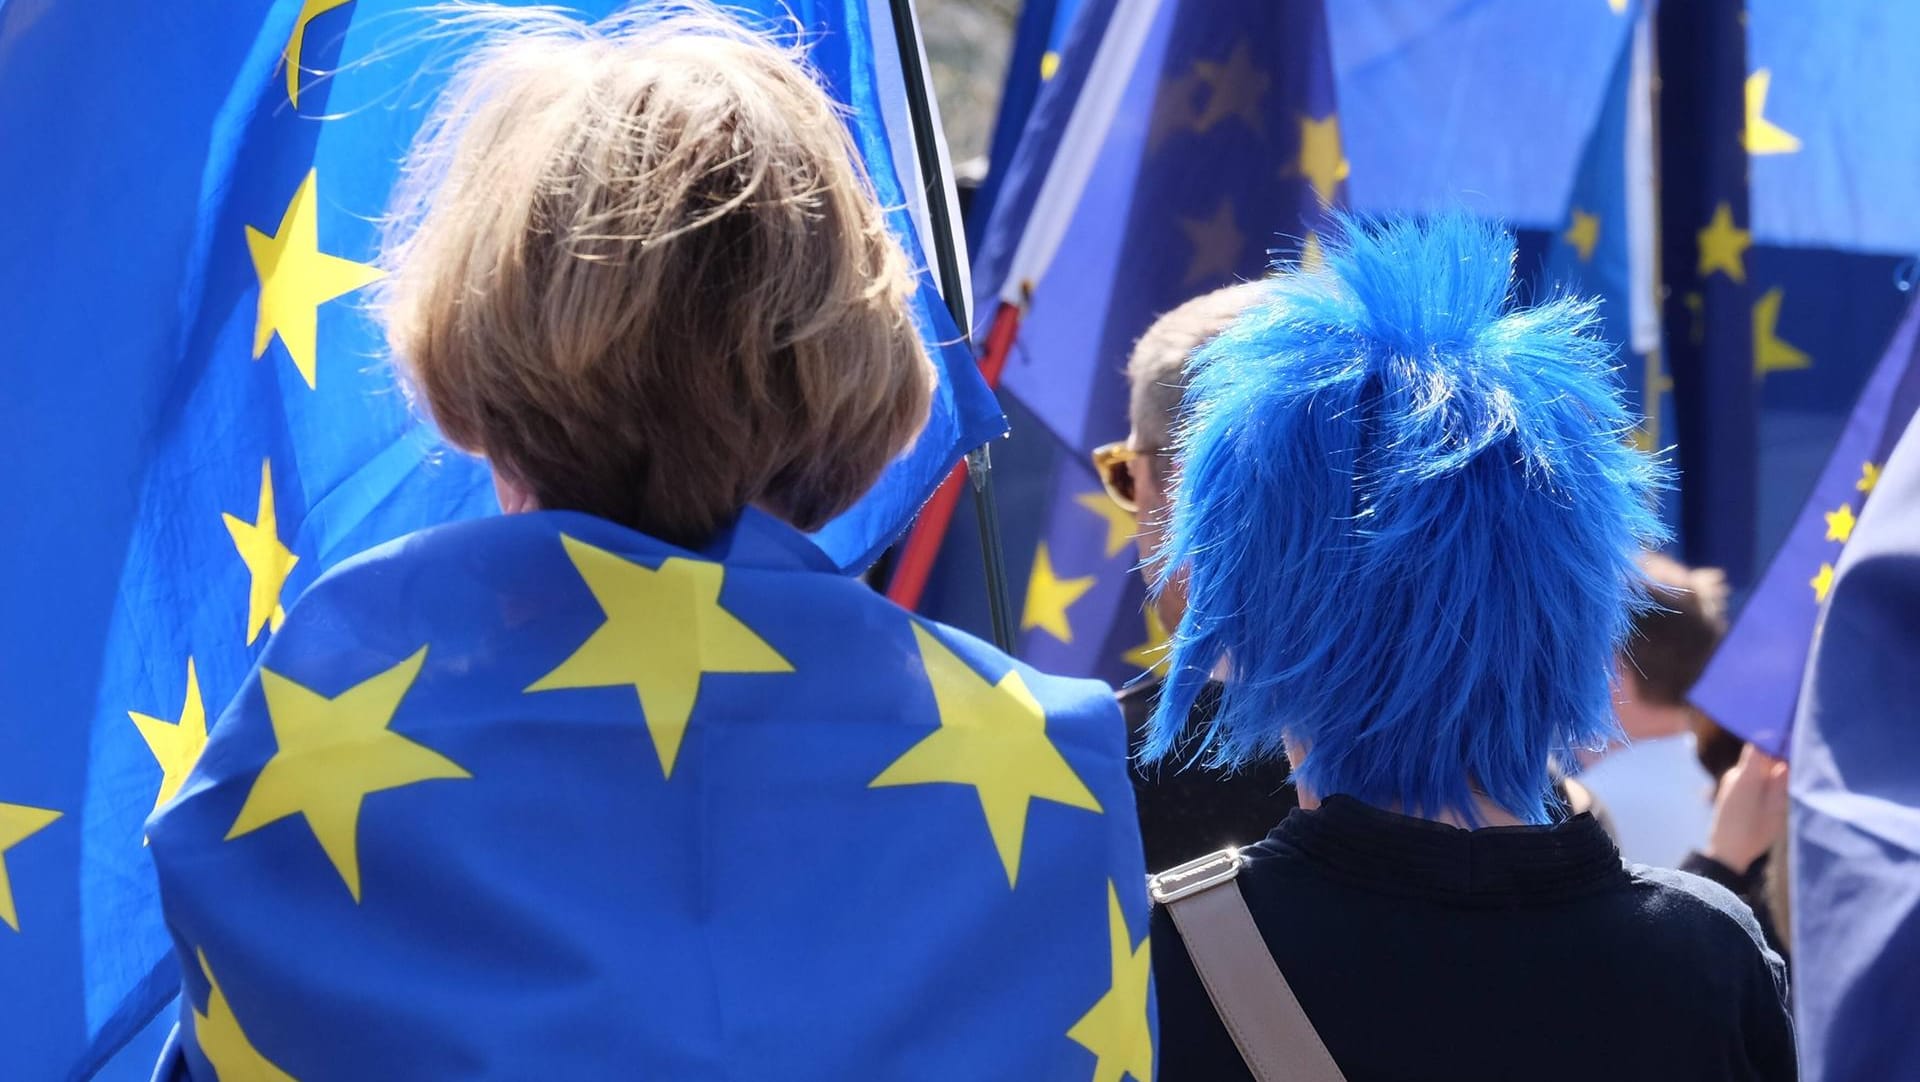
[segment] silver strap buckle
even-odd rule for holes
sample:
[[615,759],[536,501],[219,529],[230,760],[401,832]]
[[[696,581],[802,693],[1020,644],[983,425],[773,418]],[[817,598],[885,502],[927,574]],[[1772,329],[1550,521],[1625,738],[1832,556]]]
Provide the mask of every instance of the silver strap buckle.
[[1155,875],[1147,876],[1148,893],[1153,901],[1160,904],[1167,904],[1233,880],[1245,862],[1238,847],[1231,847],[1187,862]]

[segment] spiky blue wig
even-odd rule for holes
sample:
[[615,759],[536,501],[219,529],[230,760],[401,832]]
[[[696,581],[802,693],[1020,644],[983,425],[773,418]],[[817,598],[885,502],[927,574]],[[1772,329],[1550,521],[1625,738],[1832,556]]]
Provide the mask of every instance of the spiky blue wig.
[[[1188,602],[1144,757],[1157,761],[1181,743],[1215,766],[1233,767],[1283,754],[1283,732],[1308,750],[1295,775],[1301,787],[1425,815],[1451,810],[1472,818],[1475,789],[1524,821],[1546,822],[1551,754],[1601,742],[1616,731],[1609,691],[1615,652],[1642,597],[1636,553],[1665,536],[1652,503],[1665,471],[1628,443],[1633,427],[1590,303],[1566,298],[1523,310],[1509,306],[1513,242],[1499,227],[1452,214],[1423,221],[1339,221],[1319,269],[1280,273],[1267,296],[1195,355],[1179,452],[1182,464],[1165,568],[1185,570]],[[1222,659],[1227,662],[1226,693],[1210,727],[1185,744],[1187,711]]]

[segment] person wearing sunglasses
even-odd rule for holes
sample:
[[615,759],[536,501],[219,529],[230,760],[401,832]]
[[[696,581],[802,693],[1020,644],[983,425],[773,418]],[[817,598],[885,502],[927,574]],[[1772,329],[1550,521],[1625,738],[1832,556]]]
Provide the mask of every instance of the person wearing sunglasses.
[[[1127,439],[1095,449],[1092,459],[1109,497],[1137,518],[1140,571],[1151,585],[1159,575],[1175,462],[1171,450],[1194,353],[1268,292],[1270,281],[1240,283],[1193,298],[1157,319],[1135,345],[1127,364],[1131,431]],[[1169,868],[1227,845],[1250,842],[1266,835],[1296,804],[1284,761],[1238,771],[1211,769],[1177,752],[1159,765],[1135,766],[1135,794],[1147,864],[1153,870]],[[1130,727],[1133,750],[1139,751],[1162,686],[1158,669],[1120,691],[1119,702]],[[1184,607],[1183,585],[1176,579],[1148,601],[1164,628],[1177,627]],[[1197,696],[1188,726],[1194,734],[1206,729],[1219,699],[1217,682]]]

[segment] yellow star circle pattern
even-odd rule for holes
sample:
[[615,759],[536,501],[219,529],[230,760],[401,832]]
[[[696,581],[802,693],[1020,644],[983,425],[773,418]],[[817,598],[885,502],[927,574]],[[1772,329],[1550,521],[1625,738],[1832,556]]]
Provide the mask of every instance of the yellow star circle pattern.
[[293,106],[298,107],[299,75],[302,70],[302,53],[306,32],[311,21],[319,15],[344,5],[352,0],[304,0],[283,55],[289,101]]
[[222,518],[250,577],[246,641],[251,646],[264,626],[277,632],[286,616],[279,598],[289,574],[299,560],[279,538],[269,460],[263,460],[261,484],[255,521],[250,523],[232,514],[223,513]]
[[1720,202],[1707,226],[1696,233],[1699,251],[1697,274],[1704,279],[1715,271],[1721,271],[1737,283],[1745,283],[1744,255],[1752,243],[1750,231],[1741,229],[1735,224],[1730,203]]
[[1764,117],[1766,100],[1770,89],[1771,69],[1761,68],[1751,73],[1744,85],[1745,125],[1741,136],[1743,145],[1752,156],[1785,154],[1798,152],[1802,146],[1801,140]]
[[1147,1008],[1151,971],[1149,939],[1143,938],[1137,948],[1133,947],[1115,885],[1109,880],[1107,887],[1111,981],[1109,989],[1084,1016],[1070,1028],[1066,1036],[1095,1053],[1094,1082],[1120,1082],[1123,1076],[1130,1076],[1137,1082],[1151,1082],[1154,1052]]
[[670,778],[704,678],[709,674],[769,674],[794,672],[792,665],[759,635],[719,604],[726,571],[717,563],[669,557],[655,570],[564,535],[560,538],[569,558],[607,619],[564,661],[527,688],[527,692],[629,686],[635,690],[664,775]]
[[187,661],[185,699],[177,722],[171,722],[130,710],[128,714],[163,772],[154,805],[155,812],[173,798],[197,761],[207,741],[206,716],[193,660],[190,656]]
[[1774,372],[1804,369],[1811,366],[1811,358],[1803,351],[1777,336],[1777,326],[1784,295],[1780,286],[1769,290],[1752,306],[1752,331],[1755,375],[1761,379]]
[[1055,572],[1047,543],[1043,541],[1039,543],[1031,573],[1021,621],[1022,631],[1042,629],[1063,643],[1072,643],[1073,636],[1068,614],[1069,607],[1092,589],[1096,582],[1094,575],[1062,579]]
[[1323,205],[1332,206],[1339,185],[1350,176],[1351,164],[1344,155],[1340,138],[1338,117],[1332,114],[1320,119],[1305,117],[1300,118],[1301,134],[1299,168],[1300,175],[1306,177]]
[[1169,659],[1170,634],[1154,605],[1150,602],[1144,606],[1146,641],[1128,650],[1123,657],[1126,662],[1144,670],[1156,670],[1164,667]]
[[1194,117],[1193,128],[1202,134],[1229,117],[1237,117],[1256,133],[1264,131],[1261,103],[1271,83],[1271,77],[1254,65],[1249,43],[1243,39],[1237,42],[1225,62],[1199,61],[1194,65],[1194,75],[1208,90],[1205,104]]
[[1822,513],[1826,523],[1825,540],[1844,543],[1848,541],[1857,521],[1850,504],[1843,504],[1835,511]]
[[1830,592],[1835,576],[1835,567],[1830,563],[1824,562],[1820,564],[1817,574],[1809,582],[1817,602],[1824,602]]
[[1864,462],[1861,467],[1862,475],[1856,482],[1855,486],[1856,490],[1865,493],[1871,493],[1877,485],[1880,474],[1881,466],[1871,462]]
[[246,239],[260,285],[253,352],[258,360],[277,333],[308,389],[317,388],[318,306],[382,278],[382,270],[319,251],[317,171],[310,171],[295,192],[274,234],[268,235],[251,226],[246,227]]
[[1100,805],[1046,734],[1046,712],[1014,669],[992,685],[917,622],[912,628],[935,700],[940,726],[904,753],[869,783],[871,788],[947,783],[974,787],[994,845],[1012,888],[1016,885],[1029,807],[1036,798],[1100,814]]
[[258,1051],[241,1028],[223,991],[208,963],[204,951],[198,951],[197,959],[210,988],[206,1012],[194,1009],[194,1036],[202,1053],[213,1067],[219,1082],[294,1082],[293,1078]]
[[1590,262],[1597,245],[1601,223],[1598,215],[1589,213],[1577,207],[1572,210],[1570,226],[1562,233],[1562,239],[1573,248],[1581,262]]
[[1231,200],[1223,198],[1213,216],[1203,219],[1180,217],[1177,222],[1193,250],[1184,281],[1185,285],[1223,280],[1231,277],[1239,267],[1241,253],[1245,245],[1245,238],[1237,224]]
[[472,778],[467,771],[443,755],[390,730],[391,721],[422,668],[428,648],[423,646],[410,657],[333,697],[327,697],[263,667],[259,676],[278,749],[256,778],[225,840],[233,841],[287,817],[301,815],[357,904],[363,896],[357,843],[363,802],[368,795],[430,780]]
[[1074,501],[1103,520],[1106,526],[1105,555],[1110,558],[1119,554],[1137,537],[1138,525],[1133,514],[1118,505],[1102,491],[1079,494]]
[[60,818],[62,813],[50,809],[0,802],[0,920],[16,933],[21,929],[6,861],[6,852]]

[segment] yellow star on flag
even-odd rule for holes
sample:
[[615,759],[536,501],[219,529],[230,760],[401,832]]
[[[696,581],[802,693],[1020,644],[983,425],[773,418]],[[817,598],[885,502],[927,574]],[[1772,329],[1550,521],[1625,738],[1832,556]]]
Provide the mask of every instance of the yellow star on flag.
[[1683,295],[1683,302],[1689,312],[1689,340],[1692,345],[1698,346],[1704,342],[1705,319],[1705,301],[1704,294],[1698,291],[1689,291]]
[[374,267],[321,252],[318,244],[317,171],[310,171],[301,183],[272,237],[248,225],[245,236],[260,285],[253,353],[256,360],[263,355],[277,333],[299,373],[310,390],[316,387],[318,306],[382,278],[383,272]]
[[178,791],[202,752],[207,740],[205,712],[193,659],[187,659],[185,700],[177,722],[170,722],[138,712],[129,711],[129,715],[162,770],[162,778],[154,805],[155,811],[166,804]]
[[1856,490],[1865,493],[1871,493],[1877,485],[1881,470],[1880,466],[1870,462],[1863,462],[1861,468],[1862,472],[1860,478],[1855,485]]
[[1756,156],[1792,153],[1799,151],[1802,145],[1800,140],[1764,117],[1765,105],[1769,90],[1771,74],[1769,69],[1761,68],[1751,73],[1744,84],[1745,124],[1742,134],[1742,143],[1750,155]]
[[570,559],[606,617],[605,622],[555,668],[527,688],[527,692],[630,686],[635,690],[665,778],[670,777],[703,681],[707,674],[791,673],[794,667],[768,643],[720,604],[725,569],[717,563],[669,557],[655,570],[564,535],[560,539]]
[[1046,734],[1046,714],[1017,671],[1011,670],[992,685],[917,622],[913,630],[938,713],[939,727],[904,753],[869,783],[869,788],[945,783],[972,786],[976,791],[994,845],[1012,888],[1016,884],[1030,802],[1041,799],[1101,814],[1101,806]]
[[1699,254],[1697,272],[1702,279],[1717,270],[1724,272],[1735,282],[1745,283],[1744,254],[1752,243],[1750,231],[1741,229],[1734,222],[1730,202],[1721,202],[1716,208],[1708,225],[1697,232]]
[[299,559],[279,538],[269,460],[263,460],[261,486],[255,521],[251,523],[225,512],[221,517],[251,578],[247,624],[247,644],[253,644],[263,626],[278,631],[285,619],[285,611],[279,599],[287,578]]
[[1661,397],[1672,392],[1673,380],[1664,370],[1660,352],[1656,349],[1641,353],[1643,368],[1643,403],[1644,417],[1631,436],[1635,447],[1645,453],[1652,453],[1660,447],[1660,429]]
[[283,52],[289,100],[297,109],[299,87],[298,76],[301,70],[301,58],[305,34],[311,21],[322,13],[345,5],[351,0],[305,0],[295,22],[288,44]]
[[1210,61],[1197,62],[1194,68],[1195,76],[1208,87],[1207,101],[1192,123],[1196,130],[1203,133],[1229,117],[1238,117],[1256,132],[1264,132],[1261,102],[1271,83],[1270,76],[1253,65],[1248,41],[1238,41],[1224,64]]
[[1581,262],[1590,262],[1598,241],[1600,226],[1599,216],[1574,207],[1571,214],[1571,223],[1562,235],[1562,239],[1574,249]]
[[1063,643],[1072,643],[1072,631],[1068,616],[1069,607],[1092,589],[1096,581],[1094,576],[1060,579],[1055,572],[1046,541],[1041,541],[1035,556],[1024,606],[1021,626],[1023,631],[1041,628]]
[[1777,324],[1783,299],[1783,289],[1775,287],[1764,294],[1754,305],[1752,311],[1752,330],[1755,372],[1756,377],[1762,378],[1773,372],[1810,368],[1811,360],[1807,354],[1777,336]]
[[1820,566],[1818,572],[1809,582],[1815,595],[1817,602],[1824,602],[1830,592],[1835,575],[1833,564],[1823,562]]
[[1136,536],[1138,525],[1133,514],[1123,509],[1103,492],[1092,492],[1079,495],[1075,499],[1077,503],[1102,519],[1106,525],[1105,555],[1111,557],[1119,555]]
[[1188,285],[1231,277],[1238,268],[1245,238],[1237,226],[1231,200],[1224,197],[1210,219],[1179,217],[1178,222],[1193,250],[1183,284]]
[[1149,983],[1151,972],[1149,938],[1143,938],[1137,948],[1132,947],[1131,938],[1115,886],[1110,879],[1107,892],[1108,902],[1111,979],[1109,989],[1069,1031],[1066,1036],[1096,1054],[1093,1082],[1118,1082],[1127,1075],[1139,1082],[1151,1082],[1154,1052],[1147,1008]]
[[1155,606],[1149,602],[1144,608],[1146,635],[1145,641],[1127,651],[1123,657],[1124,661],[1144,670],[1155,670],[1165,665],[1168,659],[1168,648],[1170,635]]
[[1608,0],[1609,7],[1614,14],[1625,14],[1628,9],[1629,0]]
[[1298,261],[1298,266],[1305,271],[1317,271],[1324,265],[1325,261],[1323,246],[1316,232],[1309,230],[1306,235]]
[[405,660],[331,698],[262,667],[259,677],[278,749],[256,778],[225,840],[232,841],[294,814],[301,815],[358,904],[362,896],[357,830],[366,796],[434,779],[471,779],[470,773],[444,756],[389,729],[399,705],[422,668],[428,649],[425,645]]
[[5,858],[7,851],[60,818],[62,813],[48,809],[0,802],[0,920],[15,932],[20,930],[17,911]]
[[1200,114],[1196,101],[1202,85],[1199,76],[1189,73],[1164,79],[1157,90],[1148,132],[1148,147],[1150,152],[1157,152],[1166,139],[1177,133],[1194,129]]
[[1057,51],[1049,50],[1044,53],[1040,63],[1040,76],[1043,82],[1051,79],[1057,71],[1060,63],[1060,56]]
[[1825,540],[1844,543],[1848,541],[1856,522],[1856,518],[1849,504],[1843,504],[1838,510],[1822,513],[1826,523]]
[[293,1078],[259,1052],[244,1033],[208,963],[204,951],[196,951],[199,965],[210,986],[206,1012],[194,1009],[194,1036],[202,1053],[213,1067],[219,1082],[294,1082]]
[[1340,183],[1350,176],[1351,166],[1342,149],[1337,115],[1330,114],[1322,119],[1300,117],[1300,155],[1298,165],[1299,174],[1306,177],[1323,205],[1332,205]]

